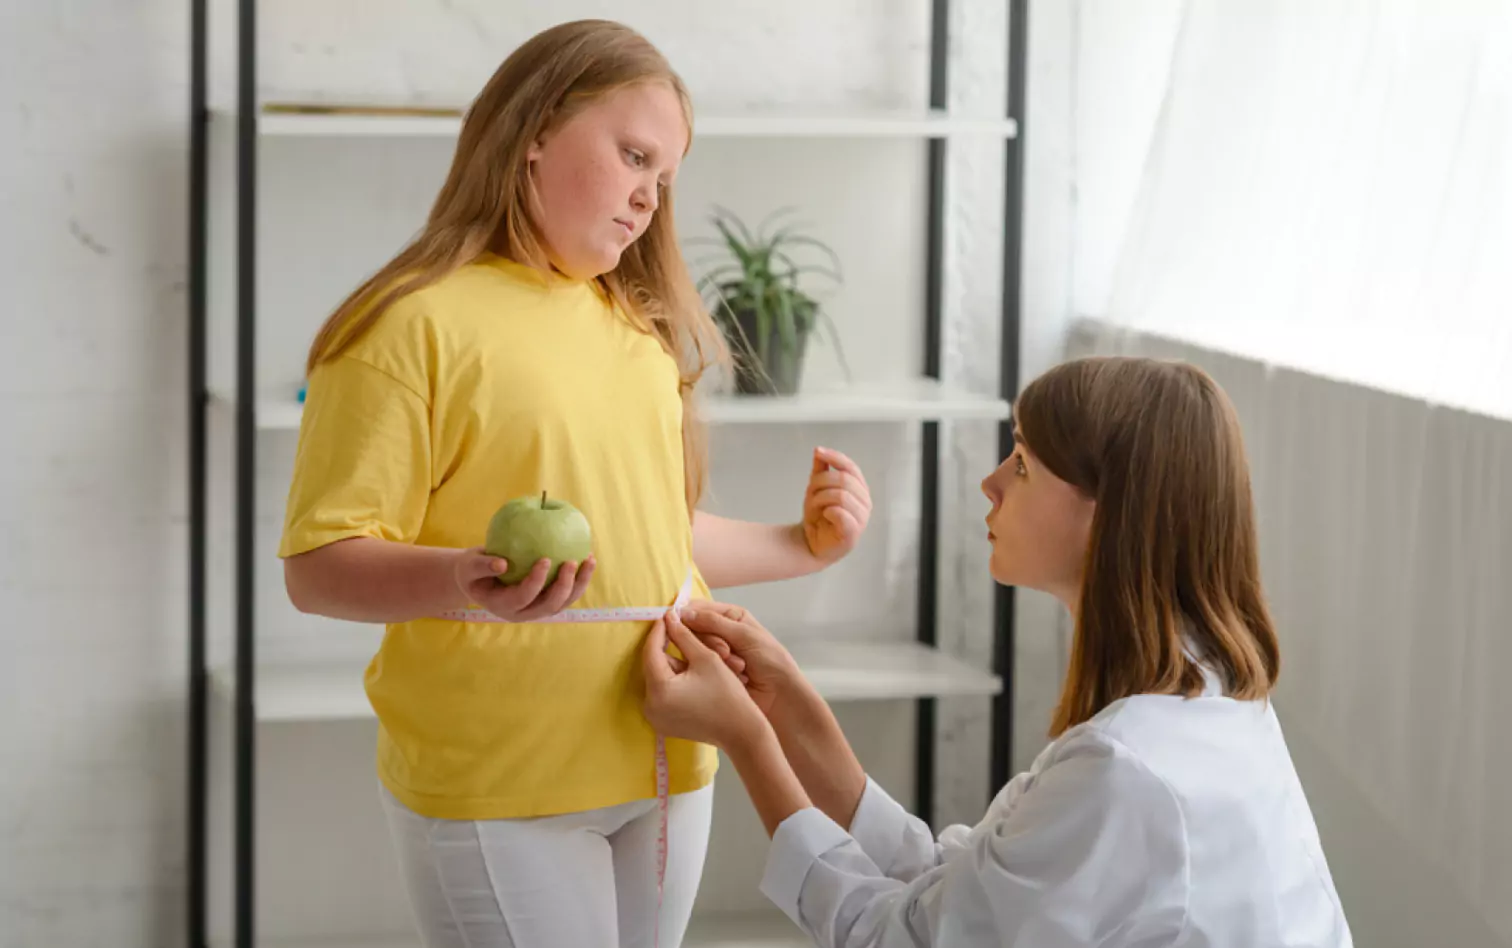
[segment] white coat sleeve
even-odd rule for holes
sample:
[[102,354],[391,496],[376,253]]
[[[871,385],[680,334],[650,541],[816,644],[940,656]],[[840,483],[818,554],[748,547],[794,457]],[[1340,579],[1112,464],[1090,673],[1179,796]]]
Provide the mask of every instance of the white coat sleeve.
[[[881,786],[869,779],[850,825],[849,833],[885,876],[907,883],[948,860],[953,852],[969,847],[971,834],[982,829],[958,825],[947,827],[937,840],[928,825],[890,797]],[[1020,774],[998,796],[999,801],[1015,799],[1028,778],[1028,774]]]
[[918,825],[909,822],[898,851],[889,852],[877,838],[864,845],[815,808],[792,815],[774,835],[762,891],[822,948],[961,948],[982,944],[1042,948],[1171,941],[1181,932],[1186,916],[1188,850],[1181,810],[1167,786],[1118,744],[1095,734],[1066,742],[1030,785],[968,834],[931,846],[935,864],[907,880],[890,877],[874,856],[908,868],[925,862]]

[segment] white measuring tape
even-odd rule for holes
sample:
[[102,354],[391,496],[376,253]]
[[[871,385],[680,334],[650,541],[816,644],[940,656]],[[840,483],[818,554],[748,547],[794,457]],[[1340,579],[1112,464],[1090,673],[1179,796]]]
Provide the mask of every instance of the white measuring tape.
[[[528,620],[532,623],[582,623],[628,621],[654,621],[667,615],[679,613],[687,604],[691,596],[694,572],[690,568],[671,607],[632,607],[564,610],[546,618]],[[663,900],[668,848],[669,771],[664,739],[659,733],[655,740],[655,763],[656,787],[659,817],[659,828],[656,857],[658,905],[653,946],[659,948],[660,916]],[[515,624],[482,609],[457,609],[440,613],[438,618],[465,622]]]

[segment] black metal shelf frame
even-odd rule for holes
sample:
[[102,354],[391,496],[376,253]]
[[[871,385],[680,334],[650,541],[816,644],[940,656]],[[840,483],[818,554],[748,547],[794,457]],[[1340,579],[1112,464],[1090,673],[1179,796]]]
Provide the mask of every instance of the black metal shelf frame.
[[[257,436],[255,412],[257,128],[257,0],[237,0],[235,295],[235,450],[234,587],[235,696],[233,918],[236,948],[254,948],[255,895],[254,796],[256,756],[254,594],[255,456]],[[209,674],[206,643],[207,571],[208,386],[207,382],[209,210],[208,0],[190,0],[190,146],[188,254],[189,593],[187,946],[207,948]],[[1005,139],[1000,395],[1011,402],[1019,388],[1023,148],[1028,0],[1008,0],[1008,117],[1016,122],[1016,134]],[[925,306],[923,371],[930,378],[941,378],[946,204],[947,138],[928,139]],[[929,646],[937,645],[940,437],[938,421],[923,423],[917,640]],[[1012,588],[995,588],[992,668],[1003,680],[1003,691],[992,701],[991,793],[1009,778],[1013,727],[1014,599]],[[915,811],[932,823],[935,807],[937,701],[930,697],[917,702]],[[929,105],[942,110],[948,105],[949,0],[931,0]],[[1012,451],[1011,421],[999,427],[999,459]]]

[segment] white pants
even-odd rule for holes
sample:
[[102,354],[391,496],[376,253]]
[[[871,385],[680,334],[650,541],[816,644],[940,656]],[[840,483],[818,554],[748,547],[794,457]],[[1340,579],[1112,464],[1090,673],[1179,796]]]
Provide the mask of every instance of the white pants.
[[579,813],[523,820],[440,820],[417,815],[380,786],[401,870],[417,925],[427,948],[678,948],[685,933],[704,865],[712,812],[712,787],[671,797],[669,805],[668,852],[658,945],[652,945],[657,923],[656,847],[660,827],[656,799]]

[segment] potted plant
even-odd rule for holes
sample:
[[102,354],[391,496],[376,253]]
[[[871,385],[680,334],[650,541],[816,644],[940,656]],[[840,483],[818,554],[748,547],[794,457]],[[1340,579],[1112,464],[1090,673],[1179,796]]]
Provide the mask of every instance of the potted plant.
[[[780,210],[752,231],[733,212],[717,206],[711,220],[720,236],[708,242],[721,248],[718,264],[702,275],[698,287],[730,344],[735,362],[735,389],[739,394],[788,395],[796,393],[810,334],[822,324],[830,336],[844,371],[849,375],[834,327],[822,305],[801,284],[807,276],[823,277],[835,284],[842,282],[837,254],[819,240],[799,232],[799,225],[790,224],[772,229],[790,209]],[[801,250],[815,251],[822,259],[800,264],[794,255]]]

